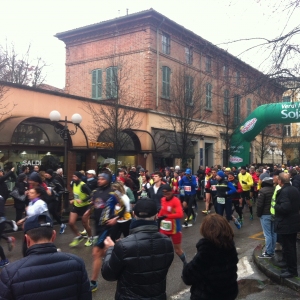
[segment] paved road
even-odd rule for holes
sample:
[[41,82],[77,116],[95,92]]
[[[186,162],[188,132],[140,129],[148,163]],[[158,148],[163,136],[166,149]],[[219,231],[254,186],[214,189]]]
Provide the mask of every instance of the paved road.
[[[237,230],[234,225],[235,241],[239,256],[238,275],[238,279],[241,280],[240,285],[240,292],[239,299],[298,299],[296,298],[279,298],[268,296],[270,298],[255,298],[256,293],[259,293],[257,297],[261,297],[266,290],[270,292],[276,293],[276,289],[281,288],[281,293],[275,294],[278,296],[286,293],[286,295],[294,292],[284,288],[271,285],[268,280],[256,267],[252,262],[252,253],[257,244],[263,242],[263,238],[260,223],[258,217],[251,221],[249,219],[249,214],[246,210],[244,218],[244,225],[241,230]],[[182,282],[181,277],[182,263],[179,258],[175,255],[174,261],[169,271],[167,281],[167,291],[168,299],[185,300],[189,299],[189,287]],[[92,251],[92,247],[85,247],[83,242],[76,248],[69,248],[68,244],[72,241],[73,235],[68,227],[66,231],[62,236],[58,234],[56,242],[57,247],[63,251],[75,254],[83,258],[89,275],[91,274],[92,263],[92,259],[91,255]],[[196,251],[195,246],[200,237],[199,228],[201,221],[204,217],[200,212],[198,218],[194,227],[183,228],[183,248],[186,253],[189,261],[195,255]],[[110,300],[114,299],[114,294],[116,286],[116,282],[107,282],[102,279],[100,274],[98,291],[93,294],[93,299],[98,300]],[[23,236],[22,231],[10,234],[17,238],[16,248],[11,252],[6,252],[8,258],[11,262],[21,258],[21,243]],[[13,215],[13,208],[9,207],[7,210],[7,216]],[[202,202],[199,202],[199,212],[204,205]],[[266,286],[274,288],[272,289],[266,289]],[[59,226],[55,226],[55,229],[59,230]],[[253,294],[253,298],[249,297]],[[2,241],[2,245],[5,243]]]

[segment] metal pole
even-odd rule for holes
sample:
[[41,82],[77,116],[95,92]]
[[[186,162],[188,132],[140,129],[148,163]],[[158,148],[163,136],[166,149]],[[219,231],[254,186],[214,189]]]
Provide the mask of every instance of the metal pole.
[[63,176],[65,189],[64,187],[64,208],[65,212],[68,210],[69,206],[69,192],[67,187],[68,185],[67,178],[68,180],[68,133],[67,116],[65,116],[65,123],[63,131],[64,147],[64,169]]

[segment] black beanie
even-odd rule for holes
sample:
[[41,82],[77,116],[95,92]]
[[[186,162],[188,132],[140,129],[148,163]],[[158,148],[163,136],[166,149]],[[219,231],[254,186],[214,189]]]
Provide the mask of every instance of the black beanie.
[[53,172],[55,172],[51,169],[47,169],[46,173],[50,175],[51,176],[53,176]]
[[40,176],[37,172],[32,172],[29,177],[29,180],[40,183],[41,185],[42,181],[42,180]]
[[75,171],[74,174],[76,176],[80,179],[82,179],[83,174],[78,171]]

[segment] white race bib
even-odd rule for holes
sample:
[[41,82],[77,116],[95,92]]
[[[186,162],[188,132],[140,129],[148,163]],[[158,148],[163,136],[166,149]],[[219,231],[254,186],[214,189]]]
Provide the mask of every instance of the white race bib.
[[225,198],[221,197],[217,197],[217,203],[221,204],[225,204]]
[[160,228],[165,231],[169,231],[172,230],[172,223],[173,222],[169,221],[162,220],[160,224]]
[[184,191],[187,192],[191,192],[191,186],[184,186]]

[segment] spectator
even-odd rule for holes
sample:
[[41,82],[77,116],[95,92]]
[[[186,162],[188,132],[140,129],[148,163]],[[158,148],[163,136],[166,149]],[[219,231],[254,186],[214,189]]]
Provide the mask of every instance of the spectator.
[[7,266],[2,270],[0,284],[0,299],[12,300],[27,299],[40,299],[47,300],[60,299],[79,300],[77,299],[87,300],[92,299],[88,278],[84,263],[82,259],[72,254],[59,252],[53,243],[56,237],[56,232],[53,228],[53,224],[50,217],[43,214],[39,214],[28,218],[25,223],[24,228],[25,236],[28,249],[25,257]]

